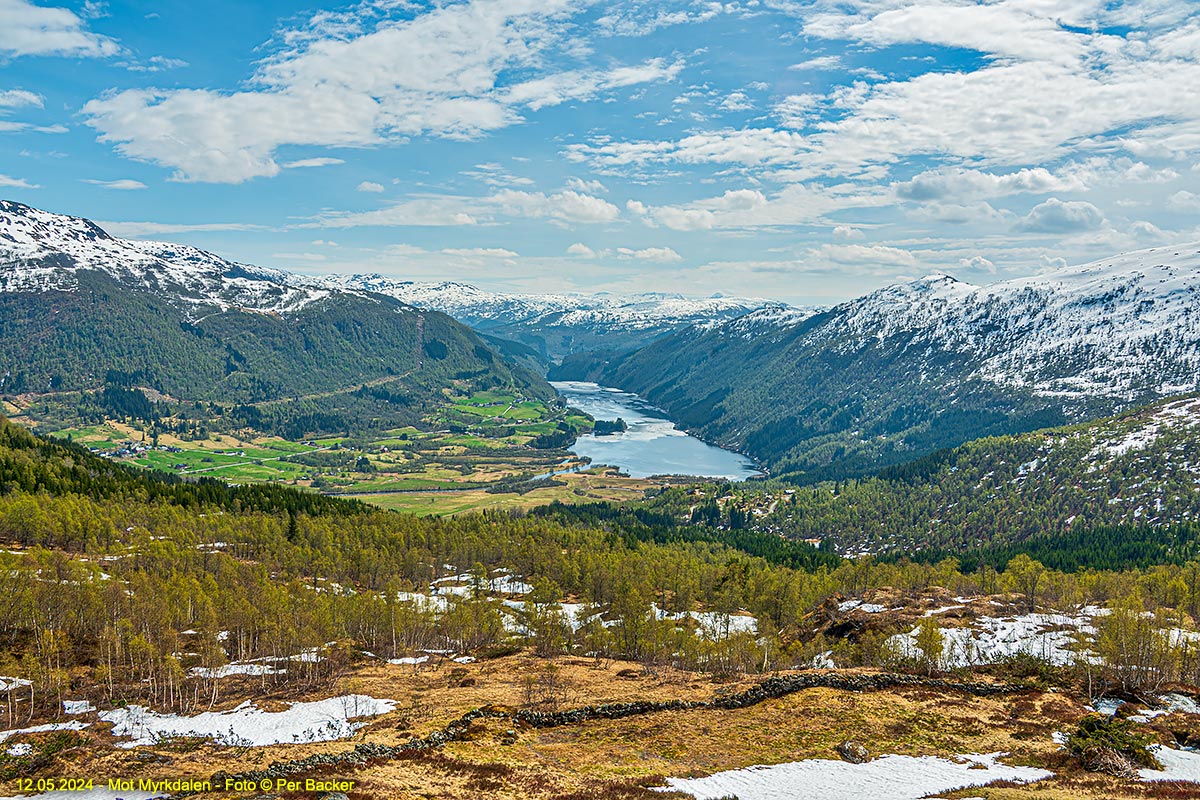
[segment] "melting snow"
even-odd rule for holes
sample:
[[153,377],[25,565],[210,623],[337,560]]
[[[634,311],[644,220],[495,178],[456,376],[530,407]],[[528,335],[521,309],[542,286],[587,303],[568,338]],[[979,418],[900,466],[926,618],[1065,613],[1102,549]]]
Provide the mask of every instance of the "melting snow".
[[1150,782],[1161,781],[1184,781],[1200,783],[1200,754],[1193,751],[1181,750],[1165,747],[1159,747],[1155,749],[1154,754],[1162,765],[1163,770],[1140,769],[1139,774],[1141,780]]
[[69,722],[44,724],[18,729],[0,731],[0,743],[15,735],[30,733],[37,733],[67,730],[81,730],[89,726],[89,723],[85,723],[74,720]]
[[393,710],[396,702],[363,695],[349,695],[313,702],[296,702],[286,711],[270,712],[261,710],[248,701],[230,711],[202,713],[191,717],[157,713],[137,705],[101,713],[100,720],[114,723],[113,735],[133,739],[118,745],[125,748],[154,744],[158,739],[179,736],[201,736],[227,745],[258,746],[284,743],[330,741],[349,737],[365,723],[349,721],[358,718],[376,716]]
[[1000,753],[986,755],[965,755],[958,761],[930,756],[920,757],[886,755],[863,764],[855,765],[840,761],[818,759],[722,772],[700,779],[668,779],[669,788],[691,794],[700,800],[716,800],[732,796],[742,800],[794,800],[802,796],[806,800],[918,800],[932,794],[985,785],[1001,780],[1027,783],[1051,777],[1052,773],[1037,768],[1008,766],[998,763]]

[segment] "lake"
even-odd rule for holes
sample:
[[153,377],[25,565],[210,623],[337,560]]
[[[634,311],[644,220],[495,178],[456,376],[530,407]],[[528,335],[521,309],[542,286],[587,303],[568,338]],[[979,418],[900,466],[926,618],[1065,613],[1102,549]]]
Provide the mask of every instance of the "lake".
[[681,475],[742,480],[762,474],[754,462],[745,456],[707,443],[680,430],[664,413],[635,394],[589,382],[564,381],[551,383],[570,404],[599,420],[623,419],[628,427],[627,432],[601,436],[588,434],[579,437],[570,450],[577,455],[591,459],[592,463],[614,466],[633,477],[643,478],[658,475]]

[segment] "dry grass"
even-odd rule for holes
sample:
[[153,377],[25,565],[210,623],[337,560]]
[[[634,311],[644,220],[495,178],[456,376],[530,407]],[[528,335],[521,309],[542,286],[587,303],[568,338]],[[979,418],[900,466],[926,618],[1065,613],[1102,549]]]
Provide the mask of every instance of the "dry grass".
[[[1138,784],[1085,773],[1051,741],[1050,734],[1074,725],[1085,714],[1079,701],[1065,693],[1035,692],[1014,696],[982,698],[916,688],[863,694],[815,688],[745,709],[662,712],[617,720],[599,720],[551,729],[517,729],[514,743],[506,744],[512,724],[502,718],[474,722],[467,741],[455,742],[436,752],[417,754],[338,774],[357,782],[351,798],[495,798],[499,800],[661,800],[669,796],[647,790],[668,776],[696,776],[727,769],[813,758],[836,758],[834,747],[848,738],[863,742],[873,754],[942,755],[1007,751],[1010,763],[1048,768],[1057,776],[1032,786],[998,785],[945,795],[994,800],[1092,798],[1200,797],[1200,787],[1188,784]],[[188,753],[157,751],[173,760],[168,764],[139,762],[134,753],[97,745],[75,753],[54,767],[62,775],[177,777],[260,769],[273,762],[349,750],[358,740],[394,745],[438,729],[470,709],[489,704],[518,707],[525,698],[525,676],[542,669],[544,661],[523,654],[466,666],[469,686],[449,674],[457,665],[392,666],[372,662],[356,669],[343,689],[397,699],[397,710],[372,722],[352,741],[246,749],[205,746]],[[636,700],[707,699],[717,690],[738,690],[755,682],[752,678],[718,686],[701,675],[666,669],[648,675],[635,665],[566,658],[555,661],[568,688],[567,706]]]

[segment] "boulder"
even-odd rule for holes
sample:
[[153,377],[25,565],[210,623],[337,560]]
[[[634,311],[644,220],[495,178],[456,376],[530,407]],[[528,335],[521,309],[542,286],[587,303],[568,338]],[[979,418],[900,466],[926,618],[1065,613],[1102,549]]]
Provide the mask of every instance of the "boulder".
[[870,754],[867,748],[859,742],[848,740],[838,745],[835,749],[839,756],[844,760],[852,764],[862,764],[869,760]]

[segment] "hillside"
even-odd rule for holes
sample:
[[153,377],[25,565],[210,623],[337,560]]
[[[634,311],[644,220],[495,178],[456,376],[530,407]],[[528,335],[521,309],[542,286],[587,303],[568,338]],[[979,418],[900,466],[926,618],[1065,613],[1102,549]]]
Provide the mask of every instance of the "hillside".
[[671,490],[651,501],[656,510],[716,528],[743,531],[743,546],[767,554],[753,547],[757,536],[778,536],[792,540],[820,541],[826,549],[850,555],[920,556],[928,561],[953,556],[972,569],[980,563],[1003,564],[1022,551],[1067,570],[1085,566],[1108,568],[1183,562],[1200,556],[1200,457],[1200,397],[1165,400],[1106,419],[1015,435],[984,438],[879,472],[878,476],[791,489],[743,487],[719,493]]
[[[381,294],[306,286],[286,273],[234,263],[191,247],[114,239],[90,221],[43,212],[6,201],[0,209],[0,394],[40,396],[111,389],[144,391],[178,401],[216,403],[223,407],[281,401],[291,409],[269,409],[275,428],[299,416],[309,419],[308,430],[343,430],[374,418],[411,422],[453,382],[468,390],[512,386],[531,396],[550,397],[554,391],[537,376],[498,353],[465,326],[436,311],[420,310]],[[367,384],[391,383],[393,403],[341,395]]]
[[659,337],[692,325],[728,321],[762,309],[783,309],[787,306],[773,301],[718,296],[695,298],[657,293],[626,295],[610,294],[529,294],[492,292],[457,282],[423,283],[393,280],[379,275],[328,276],[314,280],[313,285],[381,293],[418,307],[440,311],[492,336],[517,342],[533,350],[548,364],[572,354],[597,350],[626,350],[646,345]]
[[773,472],[806,481],[863,474],[981,436],[1019,432],[1097,416],[1155,398],[1196,390],[1200,358],[1200,252],[1193,246],[1146,250],[1037,276],[977,288],[942,274],[888,288],[805,318],[761,312],[736,321],[686,329],[631,353],[600,358],[583,356],[568,360],[551,375],[557,379],[590,379],[640,393],[704,438],[744,451],[773,467]]

